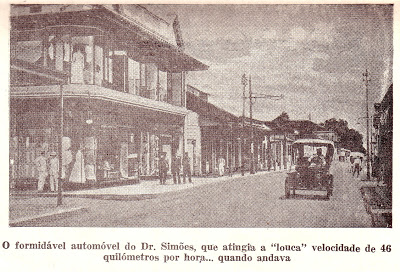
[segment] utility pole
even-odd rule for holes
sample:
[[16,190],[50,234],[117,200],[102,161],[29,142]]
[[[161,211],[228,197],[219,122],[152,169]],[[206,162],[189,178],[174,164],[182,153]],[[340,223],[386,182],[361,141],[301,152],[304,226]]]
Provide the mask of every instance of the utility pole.
[[231,178],[232,174],[233,162],[232,164],[234,154],[232,154],[234,151],[233,133],[233,122],[229,122],[230,128],[230,138],[231,148],[229,153],[229,146],[228,144],[229,166],[229,175]]
[[240,165],[241,171],[241,175],[244,176],[244,158],[243,154],[244,146],[244,137],[245,119],[245,110],[246,92],[245,94],[247,82],[246,74],[243,74],[242,79],[243,91],[243,95],[242,100],[243,98],[242,115],[242,121],[241,140],[241,167]]
[[62,167],[63,163],[62,158],[62,148],[64,129],[64,105],[63,88],[63,84],[60,84],[60,132],[59,139],[58,152],[59,162],[58,181],[57,206],[61,206],[62,204]]
[[254,135],[253,116],[253,98],[251,84],[251,75],[249,75],[249,99],[250,115],[250,119],[251,137],[251,153],[250,170],[250,174],[254,174],[255,173],[254,164]]
[[365,73],[363,73],[363,81],[365,82],[366,90],[366,114],[367,134],[367,176],[367,180],[370,180],[370,146],[369,127],[369,91],[368,87],[369,83],[371,80],[369,76],[368,70],[367,69]]
[[256,99],[261,99],[259,98],[265,99],[278,100],[283,99],[283,95],[278,96],[274,95],[260,94],[254,93],[252,92],[251,83],[251,75],[249,75],[249,102],[250,108],[249,106],[250,113],[250,117],[251,137],[251,152],[250,173],[253,174],[255,173],[254,157],[255,141],[254,137],[255,131],[255,129],[253,123],[253,104],[255,103]]

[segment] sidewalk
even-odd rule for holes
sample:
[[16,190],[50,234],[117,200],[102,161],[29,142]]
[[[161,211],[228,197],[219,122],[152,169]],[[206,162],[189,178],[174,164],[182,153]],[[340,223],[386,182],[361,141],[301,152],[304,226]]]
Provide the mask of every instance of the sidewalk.
[[9,215],[9,226],[13,227],[18,226],[23,223],[32,222],[39,220],[47,220],[50,218],[64,217],[73,214],[85,211],[87,208],[79,206],[65,204],[58,207],[56,204],[56,199],[51,197],[16,197],[10,196]]
[[372,223],[373,227],[392,227],[392,193],[386,186],[382,186],[378,184],[378,182],[371,178],[370,182],[367,180],[365,172],[361,175],[360,184],[360,189],[364,202],[365,207],[367,212],[371,215]]
[[[166,185],[160,185],[159,180],[144,180],[139,183],[130,185],[74,191],[63,192],[63,198],[90,198],[106,200],[140,200],[154,198],[161,194],[190,189],[196,187],[234,179],[242,177],[240,172],[231,176],[213,177],[196,177],[192,178],[193,183],[177,184],[173,184],[172,179],[168,179]],[[84,212],[87,207],[68,204],[64,204],[58,208],[56,205],[56,193],[21,192],[10,194],[9,209],[10,226],[17,226],[22,223],[30,221],[41,220],[45,220],[52,217],[63,216],[67,216],[72,213]],[[261,171],[254,174],[255,175],[276,174],[287,170],[279,170],[277,171]],[[250,175],[247,172],[245,176]]]

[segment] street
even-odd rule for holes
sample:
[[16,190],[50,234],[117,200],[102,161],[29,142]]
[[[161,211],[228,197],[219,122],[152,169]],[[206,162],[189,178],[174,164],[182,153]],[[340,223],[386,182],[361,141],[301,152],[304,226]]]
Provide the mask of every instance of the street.
[[91,227],[232,227],[236,228],[255,227],[269,228],[316,227],[320,228],[361,227],[371,227],[371,219],[365,210],[359,188],[359,180],[352,177],[348,170],[348,164],[334,161],[331,168],[334,178],[333,196],[329,200],[324,197],[325,192],[297,191],[295,196],[288,199],[284,198],[284,182],[286,173],[282,172],[270,173],[265,172],[254,175],[247,174],[243,177],[237,177],[227,180],[179,191],[163,193],[150,199],[118,201],[114,200],[66,197],[64,201],[65,205],[78,205],[87,207],[88,211],[58,219],[31,223],[27,223],[23,226]]

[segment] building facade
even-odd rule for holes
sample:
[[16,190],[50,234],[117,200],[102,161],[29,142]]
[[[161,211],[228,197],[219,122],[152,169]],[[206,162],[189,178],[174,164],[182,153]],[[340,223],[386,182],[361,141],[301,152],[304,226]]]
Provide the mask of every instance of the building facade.
[[208,69],[205,65],[183,52],[178,21],[168,22],[156,16],[140,5],[12,5],[11,10],[10,159],[12,163],[12,180],[36,179],[35,158],[41,153],[55,152],[62,157],[62,177],[66,182],[81,183],[134,179],[140,176],[158,176],[158,161],[161,153],[165,153],[169,162],[174,153],[183,154],[185,150],[185,121],[187,117],[185,77],[188,71]]
[[[194,169],[198,169],[195,173],[206,175],[222,175],[231,174],[235,172],[245,171],[249,171],[251,166],[252,152],[253,152],[254,170],[267,170],[267,150],[268,146],[264,140],[266,136],[270,134],[270,130],[262,121],[254,120],[251,127],[249,119],[238,117],[222,109],[217,107],[208,101],[208,94],[188,84],[187,89],[187,109],[193,113],[197,118],[192,130],[197,130],[196,144],[197,149],[196,153],[198,157]],[[252,129],[254,137],[252,139]],[[187,139],[189,142],[194,140]]]
[[373,158],[372,165],[373,176],[377,177],[379,181],[385,184],[389,188],[390,194],[392,189],[392,171],[393,141],[393,83],[387,91],[381,102],[375,104],[375,111],[373,123],[375,131],[375,136],[376,146],[372,150],[376,152],[372,154]]

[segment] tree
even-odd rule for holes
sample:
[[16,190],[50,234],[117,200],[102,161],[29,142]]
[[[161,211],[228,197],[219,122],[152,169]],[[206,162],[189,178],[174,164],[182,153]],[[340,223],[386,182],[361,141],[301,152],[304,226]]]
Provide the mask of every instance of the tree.
[[357,131],[353,129],[348,129],[348,122],[342,119],[338,119],[332,118],[328,120],[321,124],[326,130],[330,130],[336,132],[339,137],[340,141],[338,146],[344,148],[351,150],[365,153],[365,149],[363,146],[363,136]]
[[279,116],[272,121],[273,122],[279,123],[283,123],[289,121],[289,117],[288,113],[284,112],[282,112]]

